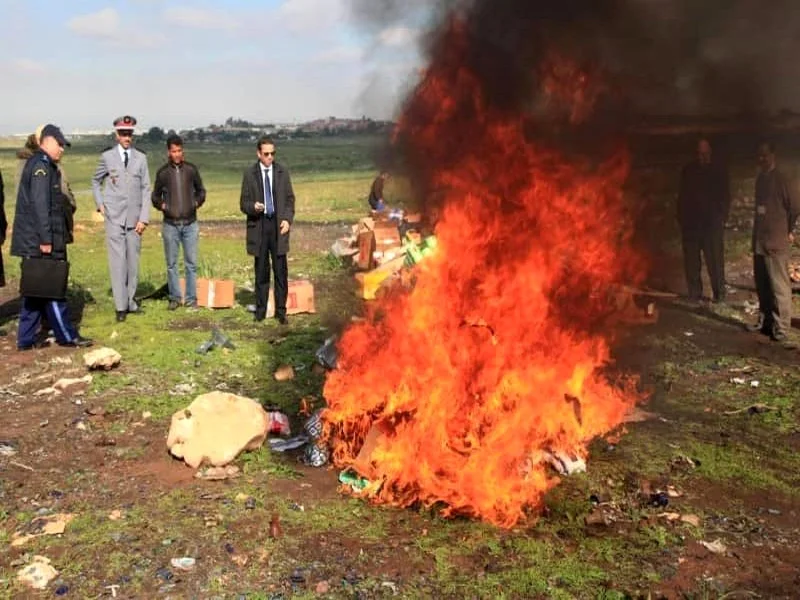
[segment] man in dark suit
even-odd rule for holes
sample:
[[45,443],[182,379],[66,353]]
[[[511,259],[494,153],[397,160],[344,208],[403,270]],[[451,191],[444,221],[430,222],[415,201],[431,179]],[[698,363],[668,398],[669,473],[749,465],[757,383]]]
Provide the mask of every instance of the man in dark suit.
[[280,324],[287,324],[286,305],[288,293],[288,275],[287,254],[289,250],[289,237],[295,211],[295,198],[288,170],[274,161],[276,144],[268,137],[261,137],[257,144],[257,162],[244,172],[240,200],[240,209],[246,216],[246,248],[249,255],[254,256],[256,297],[255,321],[262,321],[266,318],[270,277],[270,263],[274,276],[275,317]]
[[677,218],[681,229],[685,273],[689,300],[696,302],[703,299],[701,272],[701,253],[705,260],[715,302],[723,302],[725,298],[724,241],[724,225],[728,218],[730,207],[729,179],[727,169],[720,161],[713,159],[711,146],[707,139],[702,138],[698,141],[696,158],[684,167],[681,176]]

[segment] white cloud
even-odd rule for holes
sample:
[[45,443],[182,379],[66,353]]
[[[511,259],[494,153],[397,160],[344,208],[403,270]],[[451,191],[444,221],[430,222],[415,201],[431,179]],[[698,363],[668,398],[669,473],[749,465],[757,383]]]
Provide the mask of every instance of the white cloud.
[[112,8],[107,8],[97,12],[79,16],[70,19],[67,23],[68,28],[75,33],[82,36],[105,39],[110,39],[116,37],[120,31],[120,17],[116,10]]
[[46,73],[48,70],[47,66],[42,62],[26,58],[17,58],[9,61],[9,66],[12,71],[22,74],[39,75]]
[[348,63],[360,60],[363,56],[363,49],[353,46],[335,46],[319,52],[310,58],[312,62],[318,64],[325,64]]
[[231,30],[238,27],[238,22],[227,14],[220,11],[187,7],[175,7],[164,10],[164,18],[167,23],[179,26],[197,29],[224,30]]
[[378,34],[378,38],[381,43],[386,46],[397,47],[413,45],[418,35],[419,31],[403,26],[396,26],[384,29]]
[[328,28],[335,25],[348,17],[349,13],[345,0],[285,0],[278,9],[276,26],[286,27],[294,32],[314,32],[320,29]]

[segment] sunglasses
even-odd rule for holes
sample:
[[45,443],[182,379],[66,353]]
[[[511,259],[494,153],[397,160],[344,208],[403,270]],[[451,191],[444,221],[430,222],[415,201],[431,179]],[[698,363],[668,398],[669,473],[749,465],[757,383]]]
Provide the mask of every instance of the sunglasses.
[[120,130],[116,133],[121,137],[133,137],[133,131],[127,130]]
[[266,156],[273,156],[275,155],[275,151],[265,151],[260,153],[263,155]]

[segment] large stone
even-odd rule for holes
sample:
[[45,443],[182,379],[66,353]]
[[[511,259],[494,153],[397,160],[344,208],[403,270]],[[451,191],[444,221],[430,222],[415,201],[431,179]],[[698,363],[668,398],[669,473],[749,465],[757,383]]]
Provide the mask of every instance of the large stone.
[[90,351],[83,355],[85,365],[90,369],[96,369],[109,370],[117,366],[121,361],[121,355],[116,351],[107,347],[102,347]]
[[196,468],[203,464],[215,466],[223,466],[231,462],[244,450],[252,450],[261,446],[266,438],[269,430],[269,420],[268,415],[256,400],[224,392],[215,391],[197,397],[188,407],[175,413],[172,418],[167,440],[167,446],[173,455],[184,460],[189,466]]

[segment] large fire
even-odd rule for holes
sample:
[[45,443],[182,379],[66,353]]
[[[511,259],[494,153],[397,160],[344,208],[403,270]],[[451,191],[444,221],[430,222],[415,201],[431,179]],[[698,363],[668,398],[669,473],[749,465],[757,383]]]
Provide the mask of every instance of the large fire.
[[[623,209],[621,188],[629,170],[626,151],[620,150],[600,161],[571,158],[536,141],[536,122],[489,107],[475,75],[460,65],[457,27],[450,52],[426,71],[398,126],[398,134],[418,157],[426,157],[410,175],[421,179],[441,210],[435,232],[439,241],[437,254],[416,266],[416,284],[410,292],[389,294],[375,303],[366,320],[349,328],[340,339],[338,369],[329,375],[324,392],[329,407],[323,415],[336,466],[352,465],[368,438],[369,455],[359,459],[371,482],[360,494],[377,502],[401,506],[416,504],[441,506],[444,515],[470,515],[509,528],[541,506],[544,493],[559,481],[544,460],[549,451],[585,457],[588,442],[619,424],[638,398],[631,379],[607,380],[610,355],[607,323],[614,286],[631,280],[630,265],[636,261],[628,245],[629,226]],[[592,95],[584,73],[561,66],[540,79],[546,97],[565,104],[571,120],[586,113]]]

